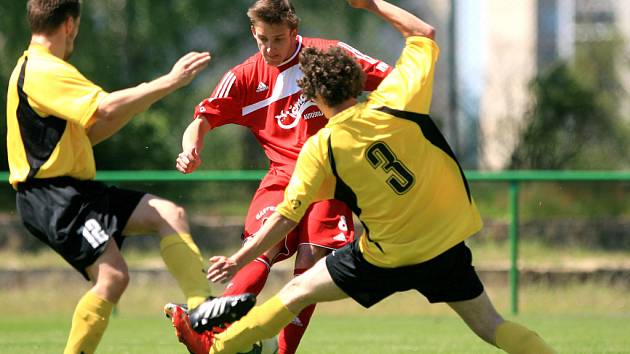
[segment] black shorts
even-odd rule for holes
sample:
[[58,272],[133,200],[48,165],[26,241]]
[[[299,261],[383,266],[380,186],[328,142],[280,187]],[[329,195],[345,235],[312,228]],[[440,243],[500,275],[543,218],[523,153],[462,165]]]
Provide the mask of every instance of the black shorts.
[[107,241],[112,237],[120,248],[123,241],[122,231],[132,213],[145,193],[111,187],[96,181],[81,181],[67,176],[47,179],[38,179],[19,184],[16,199],[17,209],[26,228],[36,237],[51,247],[87,279],[86,267],[91,266],[104,251]]
[[366,308],[375,304],[394,293],[415,289],[425,296],[431,303],[469,300],[478,297],[483,291],[483,286],[472,264],[472,255],[468,247],[462,242],[432,259],[422,263],[408,266],[393,268],[384,268],[378,267],[366,261],[361,253],[357,239],[352,243],[341,249],[335,251],[327,256],[326,261],[327,268],[335,284],[349,296]]

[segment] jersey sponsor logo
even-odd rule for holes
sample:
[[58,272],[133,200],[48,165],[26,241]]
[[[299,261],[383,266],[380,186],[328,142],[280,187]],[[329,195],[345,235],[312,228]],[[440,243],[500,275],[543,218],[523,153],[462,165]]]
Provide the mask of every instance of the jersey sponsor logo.
[[287,111],[282,110],[281,113],[275,116],[279,126],[284,129],[292,129],[299,123],[300,119],[307,120],[325,116],[323,114],[312,100],[308,100],[304,95],[300,95],[299,99],[295,104],[291,105]]
[[256,93],[260,93],[268,90],[268,86],[265,84],[266,83],[260,82],[257,87],[256,89]]
[[88,219],[85,223],[79,230],[79,232],[90,244],[95,249],[109,240],[109,235],[107,235],[98,221],[94,219]]
[[258,212],[255,217],[258,221],[270,212],[272,212],[276,210],[276,206],[267,206]]

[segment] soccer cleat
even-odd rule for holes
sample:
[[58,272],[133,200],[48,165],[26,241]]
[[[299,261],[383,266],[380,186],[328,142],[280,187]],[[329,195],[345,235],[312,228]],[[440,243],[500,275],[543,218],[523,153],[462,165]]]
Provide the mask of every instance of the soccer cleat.
[[163,308],[166,315],[171,318],[174,327],[179,341],[185,345],[190,353],[195,354],[205,354],[209,353],[210,348],[214,340],[214,336],[213,332],[209,331],[198,333],[191,328],[188,314],[184,311],[184,307],[176,304],[168,304]]
[[220,327],[238,320],[246,314],[255,305],[256,299],[254,294],[247,293],[238,295],[213,298],[208,300],[189,312],[189,318],[192,328],[199,333],[206,331],[210,331],[215,327]]
[[164,305],[163,311],[166,317],[168,318],[172,318],[174,310],[178,307],[181,308],[184,313],[188,313],[188,310],[187,305],[183,304],[173,303],[168,303]]

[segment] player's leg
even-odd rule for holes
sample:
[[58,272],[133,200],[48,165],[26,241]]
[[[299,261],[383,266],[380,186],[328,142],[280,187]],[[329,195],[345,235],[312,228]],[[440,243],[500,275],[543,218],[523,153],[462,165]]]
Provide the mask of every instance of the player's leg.
[[75,309],[73,316],[71,329],[65,349],[64,354],[94,353],[108,324],[113,307],[119,300],[129,282],[129,276],[127,266],[114,240],[108,242],[105,250],[95,263],[87,267],[86,271],[94,285],[80,300]]
[[216,335],[215,340],[210,353],[218,353],[225,352],[229,353],[246,352],[251,349],[253,344],[263,339],[272,337],[295,318],[296,314],[306,307],[317,302],[333,301],[346,298],[346,294],[336,286],[329,273],[324,258],[302,275],[291,280],[278,294],[259,306],[255,307],[245,316],[233,324],[223,333]]
[[518,354],[539,354],[556,353],[538,334],[523,326],[514,322],[506,321],[498,314],[484,290],[481,295],[471,300],[448,303],[475,333],[485,341],[509,353]]
[[[209,299],[190,311],[190,315],[182,306],[175,304],[168,304],[165,308],[165,313],[170,317],[178,339],[182,343],[184,344],[191,353],[208,353],[210,347],[214,339],[215,332],[221,331],[219,327],[212,327],[234,322],[249,312],[256,302],[256,296],[250,293],[231,296],[224,296]],[[191,322],[195,325],[194,329]]]
[[[289,251],[282,242],[242,268],[241,268],[229,282],[223,295],[227,296],[248,293],[259,294],[267,280],[272,264],[280,261],[291,255]],[[267,185],[258,189],[252,198],[245,221],[244,231],[242,237],[244,243],[248,241],[262,226],[267,219],[275,210],[275,206],[283,200],[284,187],[266,183],[271,177],[267,177],[260,185]]]
[[17,208],[26,226],[32,234],[46,243],[59,254],[88,280],[92,281],[93,286],[81,299],[76,307],[71,330],[64,353],[93,353],[106,327],[112,308],[124,291],[129,281],[128,270],[119,250],[123,238],[121,232],[133,209],[143,194],[138,192],[124,191],[108,187],[102,183],[93,181],[80,181],[66,177],[37,181],[32,181],[20,186],[16,198]]
[[[354,229],[351,210],[343,203],[336,200],[328,200],[313,204],[307,211],[301,222],[295,230],[299,239],[294,271],[294,276],[298,276],[314,265],[320,259],[326,256],[331,250],[341,248],[353,240],[354,236]],[[313,315],[316,305],[312,304],[302,310],[290,324],[282,330],[278,338],[279,354],[291,354],[295,353]]]
[[277,245],[258,257],[253,261],[241,268],[230,281],[226,287],[223,296],[228,296],[246,293],[259,294],[265,285],[272,266],[272,261],[282,250],[282,245]]
[[[278,354],[292,354],[296,352],[300,342],[309,324],[317,304],[311,304],[304,308],[280,333],[278,337]],[[298,277],[309,269],[319,260],[327,255],[331,250],[310,244],[302,244],[297,249],[294,271],[294,277]]]
[[205,277],[204,264],[200,251],[192,238],[185,210],[177,204],[147,193],[140,201],[131,215],[123,231],[125,235],[145,234],[150,233],[157,234],[160,238],[160,249],[163,260],[185,295],[188,307],[193,308],[203,302],[210,294],[210,287]]
[[530,353],[545,354],[554,352],[537,334],[524,327],[504,320],[497,312],[485,292],[482,284],[472,264],[472,254],[469,248],[462,242],[432,259],[416,266],[412,267],[414,272],[412,276],[417,283],[416,288],[422,292],[428,298],[431,303],[440,302],[446,302],[466,323],[477,335],[485,341],[502,349],[509,353]]
[[[223,296],[235,296],[248,293],[253,294],[259,294],[266,282],[272,263],[277,260],[279,255],[288,253],[284,246],[279,244],[242,268],[237,273],[230,281],[226,287]],[[268,186],[259,188],[251,201],[245,221],[244,231],[242,235],[243,242],[245,242],[258,231],[267,218],[274,212],[275,206],[283,199],[283,188],[277,187],[272,183],[266,183],[268,177],[260,184]],[[183,314],[183,317],[171,316],[173,325],[176,330],[176,334],[180,342],[184,343],[191,352],[197,352],[209,347],[209,343],[213,340],[213,334],[211,330],[200,333],[193,331],[190,325],[187,314]]]

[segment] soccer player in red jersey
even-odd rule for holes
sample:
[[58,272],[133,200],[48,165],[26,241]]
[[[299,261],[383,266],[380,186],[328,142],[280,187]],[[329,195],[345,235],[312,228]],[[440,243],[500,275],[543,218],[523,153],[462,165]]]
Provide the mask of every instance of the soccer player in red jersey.
[[[182,152],[177,159],[177,169],[184,173],[192,173],[201,163],[200,153],[203,147],[205,135],[212,129],[227,124],[237,124],[249,128],[261,145],[270,161],[270,168],[252,199],[246,219],[243,237],[244,241],[255,234],[281,201],[294,169],[298,155],[305,141],[327,124],[327,120],[314,102],[304,97],[296,81],[303,76],[298,63],[300,52],[307,47],[326,48],[336,46],[343,48],[359,62],[367,78],[364,90],[373,91],[392,69],[389,65],[366,55],[340,41],[298,36],[299,19],[288,0],[258,0],[248,10],[252,34],[258,45],[259,52],[227,72],[209,97],[201,102],[195,109],[194,119],[183,134]],[[228,285],[225,294],[259,293],[266,281],[271,265],[297,253],[293,275],[300,275],[333,249],[337,249],[352,241],[354,236],[352,213],[344,203],[334,200],[326,200],[313,205],[299,226],[274,248],[241,269]],[[313,313],[314,305],[300,313],[279,335],[280,354],[294,353]]]

